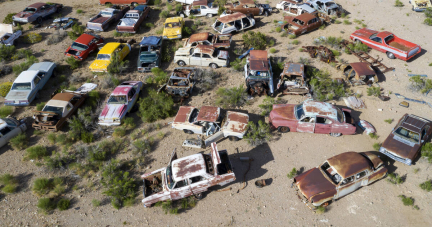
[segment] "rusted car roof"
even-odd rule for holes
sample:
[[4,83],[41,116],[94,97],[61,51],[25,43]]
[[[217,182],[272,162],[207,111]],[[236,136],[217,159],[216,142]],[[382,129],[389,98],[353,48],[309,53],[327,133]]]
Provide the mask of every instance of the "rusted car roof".
[[344,179],[362,171],[371,167],[368,161],[365,157],[360,154],[356,152],[346,152],[341,154],[340,154],[330,158],[327,161],[337,172]]
[[266,52],[268,51],[262,50],[251,50],[250,53],[250,59],[253,60],[267,60],[268,53]]
[[255,2],[254,0],[238,0],[240,3],[245,4],[253,4],[254,6]]
[[197,121],[216,122],[220,114],[220,107],[206,106],[201,107],[201,108],[197,117]]
[[30,9],[30,7],[33,8],[40,8],[42,6],[46,5],[46,3],[38,2],[39,3],[35,3],[28,6]]
[[202,32],[204,33],[199,33],[191,35],[189,41],[190,42],[203,41],[207,40],[209,36],[209,32]]
[[370,63],[362,62],[358,62],[354,63],[350,63],[351,66],[355,71],[358,75],[358,76],[369,75],[374,75],[376,74],[374,70],[373,70],[369,64]]
[[[295,17],[295,18],[305,22],[306,23],[310,20],[316,18],[316,16],[308,13],[304,13],[300,15]],[[306,24],[303,26],[307,26]]]
[[183,123],[189,120],[189,116],[195,107],[191,106],[181,106],[174,120],[174,123]]
[[174,160],[172,163],[172,168],[173,178],[175,182],[180,181],[186,179],[187,179],[198,176],[202,176],[206,174],[206,168],[205,161],[203,155],[199,153],[182,158]]
[[251,70],[260,71],[264,71],[269,69],[268,59],[267,56],[267,51],[263,50],[251,50],[250,53],[250,68]]
[[331,104],[323,102],[319,102],[310,100],[307,100],[303,102],[303,109],[305,113],[306,116],[315,116],[317,115],[326,116],[333,119],[337,120],[337,109]]
[[235,12],[235,13],[225,16],[221,17],[218,18],[219,21],[223,23],[227,23],[247,17],[245,14],[239,12]]
[[303,75],[304,73],[304,64],[296,63],[286,62],[283,70],[283,74],[292,75]]
[[215,49],[213,46],[203,45],[197,45],[197,46],[194,51],[194,53],[203,53],[207,54],[212,55]]
[[420,132],[421,130],[428,122],[427,120],[414,115],[408,115],[402,123],[401,126],[411,131],[416,132]]
[[294,109],[295,105],[293,104],[275,104],[274,103],[272,112],[274,112],[277,116],[278,117],[286,119],[296,119],[295,115],[294,114]]
[[52,100],[56,100],[67,101],[67,102],[71,100],[74,96],[74,94],[72,93],[59,93],[55,95],[52,99]]

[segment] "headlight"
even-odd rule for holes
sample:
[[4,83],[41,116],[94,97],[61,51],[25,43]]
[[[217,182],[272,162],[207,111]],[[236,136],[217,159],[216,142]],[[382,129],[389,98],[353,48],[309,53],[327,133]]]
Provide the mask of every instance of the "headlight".
[[411,159],[406,159],[406,163],[407,165],[411,165],[412,161]]
[[164,36],[162,37],[166,39],[167,37],[168,36]]
[[118,119],[113,119],[114,122],[117,122],[121,120],[117,118]]
[[380,147],[379,152],[383,153],[387,151],[386,150],[384,147]]
[[178,34],[177,37],[181,37],[181,34]]

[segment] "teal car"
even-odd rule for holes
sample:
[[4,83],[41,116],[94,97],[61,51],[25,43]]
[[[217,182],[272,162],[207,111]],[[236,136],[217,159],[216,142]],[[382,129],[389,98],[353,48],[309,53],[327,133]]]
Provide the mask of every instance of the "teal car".
[[160,54],[162,46],[163,40],[161,36],[151,36],[147,37],[143,37],[143,38],[140,43],[139,55],[137,65],[138,72],[147,72],[151,71],[151,69],[155,67],[159,67],[161,60],[161,54]]

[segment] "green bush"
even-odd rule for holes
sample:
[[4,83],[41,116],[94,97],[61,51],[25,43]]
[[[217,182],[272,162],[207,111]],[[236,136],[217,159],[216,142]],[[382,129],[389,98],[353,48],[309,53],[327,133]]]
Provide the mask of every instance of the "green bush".
[[164,34],[163,33],[164,28],[162,27],[158,29],[157,29],[155,33],[158,35]]
[[376,135],[376,133],[369,133],[370,138],[375,139],[379,139],[377,138],[380,136]]
[[129,129],[132,129],[136,127],[136,125],[134,121],[136,121],[131,117],[126,117],[123,122],[124,126]]
[[32,44],[40,42],[42,40],[42,36],[40,34],[32,32],[31,32],[27,33],[27,34],[23,36],[23,40],[25,43],[29,43]]
[[10,194],[16,192],[16,190],[18,186],[18,182],[16,178],[13,175],[9,174],[4,174],[0,176],[0,184],[4,186],[0,189],[5,193],[6,193]]
[[45,213],[47,213],[52,210],[56,207],[55,203],[49,198],[42,198],[38,200],[38,202],[37,207],[43,211]]
[[321,214],[325,213],[326,209],[327,208],[323,206],[319,206],[317,207],[316,208],[315,213],[317,214]]
[[244,70],[244,66],[246,63],[246,58],[241,59],[237,58],[235,58],[235,60],[230,62],[230,66],[235,70],[238,71],[242,71]]
[[156,68],[152,68],[151,71],[152,72],[154,76],[148,78],[151,78],[151,82],[155,84],[155,85],[159,87],[160,86],[164,84],[168,81],[169,77],[167,73],[162,69],[158,67],[154,67]]
[[432,163],[432,143],[427,143],[423,145],[421,151],[421,157],[423,157],[427,159],[428,159],[429,164],[430,163]]
[[253,146],[257,146],[266,143],[271,139],[270,126],[266,123],[260,120],[259,119],[258,124],[258,125],[253,122],[252,121],[248,122],[247,128],[247,132],[244,138],[249,144]]
[[228,88],[224,88],[222,87],[218,89],[216,93],[217,97],[216,100],[216,104],[219,105],[223,106],[224,108],[231,107],[237,107],[241,106],[247,102],[247,95],[246,90],[242,84],[238,87]]
[[163,62],[167,62],[171,61],[172,57],[172,54],[174,50],[170,47],[174,47],[174,42],[168,40],[163,42],[165,43],[164,46],[162,48],[161,59]]
[[167,9],[168,11],[172,11],[173,7],[172,5],[167,5]]
[[8,116],[13,113],[13,107],[11,106],[3,106],[1,107],[0,108],[0,117],[2,117],[3,118]]
[[79,9],[75,12],[78,14],[82,14],[83,12],[83,10]]
[[48,194],[51,189],[53,189],[54,186],[52,180],[51,180],[47,178],[39,178],[35,180],[33,187],[33,189],[32,189],[35,194],[40,195]]
[[296,35],[295,34],[292,34],[288,35],[288,38],[291,39],[295,39],[296,37]]
[[415,201],[411,198],[407,197],[403,195],[399,195],[398,197],[400,197],[402,201],[405,206],[413,206],[414,202]]
[[45,147],[41,145],[37,145],[29,148],[27,148],[26,153],[27,151],[26,159],[40,159],[44,157],[49,155],[49,154]]
[[19,134],[13,138],[9,140],[9,143],[12,148],[16,150],[21,150],[27,148],[28,141],[25,133],[21,133]]
[[94,199],[92,200],[92,204],[95,208],[96,207],[100,206],[101,202],[100,200]]
[[63,198],[59,200],[57,204],[57,208],[61,211],[63,211],[69,209],[70,205],[70,200]]
[[155,0],[153,1],[154,5],[159,5],[157,6],[161,5],[161,0]]
[[159,14],[160,19],[161,18],[168,18],[169,16],[169,11],[165,10],[163,11]]
[[344,21],[343,19],[343,24],[346,25],[351,25],[352,24],[349,20],[345,19]]
[[313,93],[314,98],[320,101],[324,101],[334,99],[338,99],[338,98],[347,96],[348,93],[343,84],[338,83],[337,81],[332,79],[327,71],[322,71],[315,69],[307,68],[306,74],[310,79],[310,84],[314,91],[314,95]]
[[388,176],[387,181],[391,183],[396,185],[401,184],[404,182],[404,179],[400,176],[394,173],[392,173],[388,174]]
[[420,188],[428,192],[432,191],[432,182],[429,180],[428,180],[424,182],[419,185]]
[[251,31],[247,31],[249,32],[243,34],[242,37],[244,42],[244,46],[247,50],[248,49],[253,47],[255,50],[264,50],[267,46],[267,41],[268,37],[264,34],[260,32],[254,33],[256,32]]
[[175,12],[177,13],[183,10],[183,5],[182,7],[181,3],[177,3],[175,6]]
[[88,92],[88,96],[85,102],[85,104],[91,107],[95,107],[97,105],[100,98],[100,95],[98,91],[95,90]]
[[67,33],[69,37],[71,40],[75,40],[84,33],[85,29],[85,27],[80,25],[77,23],[75,23],[72,27],[72,31],[70,31]]
[[11,82],[3,82],[5,83],[1,83],[0,86],[0,96],[5,97],[6,97],[6,96],[9,92],[11,88],[13,83]]
[[6,24],[12,24],[13,20],[12,18],[15,14],[16,16],[16,13],[8,13],[6,17],[4,18],[3,23]]
[[115,52],[111,61],[107,68],[108,72],[112,74],[122,73],[127,67],[127,64],[130,62],[127,60],[121,60],[121,57],[119,53],[117,52]]
[[192,28],[184,26],[182,30],[182,35],[185,36],[189,36],[191,35],[193,31]]
[[41,102],[37,104],[36,105],[36,110],[38,111],[42,111],[42,110],[44,107],[46,103],[45,102]]
[[297,45],[299,44],[299,40],[294,40],[293,39],[292,44]]
[[390,124],[393,122],[393,119],[387,119],[383,121],[387,123]]
[[403,7],[404,5],[400,0],[396,0],[394,6],[397,7]]
[[423,78],[419,75],[415,75],[417,76],[413,76],[409,79],[410,83],[410,86],[414,88],[415,90],[419,90],[423,95],[431,90],[432,90],[432,80]]
[[67,60],[65,60],[68,65],[69,65],[71,70],[77,69],[79,67],[80,61],[76,59],[72,56],[69,57],[65,59]]
[[34,55],[27,57],[25,62],[23,62],[17,65],[14,65],[12,68],[15,75],[18,75],[23,71],[27,70],[33,64],[38,62],[38,60]]
[[9,46],[5,45],[1,44],[3,45],[0,45],[0,61],[6,61],[11,60],[14,55],[16,51],[16,50],[15,46],[11,45]]
[[85,143],[90,143],[94,141],[94,138],[92,133],[91,132],[83,131],[81,134],[81,140]]
[[274,53],[277,51],[275,48],[272,48],[268,51],[273,54]]
[[272,110],[274,104],[280,104],[282,100],[281,98],[274,99],[274,98],[267,96],[264,99],[262,104],[258,105],[258,107],[262,109],[261,116],[267,116]]
[[116,137],[121,137],[125,136],[126,132],[126,131],[125,127],[118,127],[114,129],[113,136]]
[[279,27],[277,27],[276,26],[275,31],[279,33],[280,32],[283,30]]
[[291,172],[287,174],[287,177],[290,179],[294,178],[297,174],[297,170],[298,169],[294,168],[290,171]]
[[52,144],[55,144],[56,142],[56,134],[55,133],[51,133],[50,134],[49,133],[47,137],[48,141]]
[[152,139],[140,139],[135,141],[132,144],[134,148],[133,153],[137,155],[137,154],[142,155],[146,154],[152,151],[151,150]]
[[163,93],[157,93],[157,91],[153,89],[150,89],[147,96],[139,101],[139,114],[141,118],[144,122],[153,122],[159,119],[165,119],[166,117],[170,117],[173,113],[173,109],[174,103],[172,97]]
[[432,18],[432,8],[430,7],[428,8],[426,8],[424,12],[425,17],[430,18]]
[[380,147],[381,147],[381,143],[374,143],[373,145],[373,149],[377,151],[379,151]]
[[367,95],[370,96],[375,96],[377,97],[381,95],[381,91],[379,87],[370,87],[368,88],[367,89]]
[[334,23],[336,24],[340,24],[343,23],[339,20],[334,20]]

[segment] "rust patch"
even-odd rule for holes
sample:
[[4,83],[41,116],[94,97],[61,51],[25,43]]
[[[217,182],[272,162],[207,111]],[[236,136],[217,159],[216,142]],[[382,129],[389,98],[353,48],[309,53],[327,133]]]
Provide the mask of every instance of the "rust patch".
[[371,152],[362,152],[361,154],[365,155],[372,163],[374,168],[376,169],[380,166],[383,165],[383,162],[378,156]]
[[69,102],[75,95],[74,93],[70,93],[64,92],[66,93],[59,93],[55,95],[52,99],[53,100],[58,100],[65,101]]
[[274,106],[273,104],[273,109],[272,111],[275,117],[275,118],[292,119],[296,119],[295,115],[294,114],[294,109],[295,105],[293,104],[275,104]]
[[225,24],[236,20],[242,20],[240,19],[248,17],[244,14],[239,12],[237,12],[226,16],[220,17],[217,19],[221,22]]
[[[191,35],[189,41],[190,43],[199,41],[203,41],[208,40],[209,36],[209,32],[205,32],[203,33],[199,33]],[[193,3],[195,3],[194,1]]]
[[216,122],[220,114],[220,108],[216,107],[208,106],[203,106],[200,110],[198,115],[197,117],[197,121]]
[[364,170],[370,168],[369,164],[365,157],[364,157],[360,154],[356,152],[347,152],[340,154],[328,159],[327,161],[329,165],[333,167],[342,178],[346,178],[351,176]]
[[207,54],[212,55],[215,49],[213,46],[203,45],[199,44],[199,46],[198,44],[194,51],[196,53],[203,53]]
[[189,117],[189,116],[195,107],[191,106],[181,106],[174,120],[174,123],[183,123],[187,121]]

